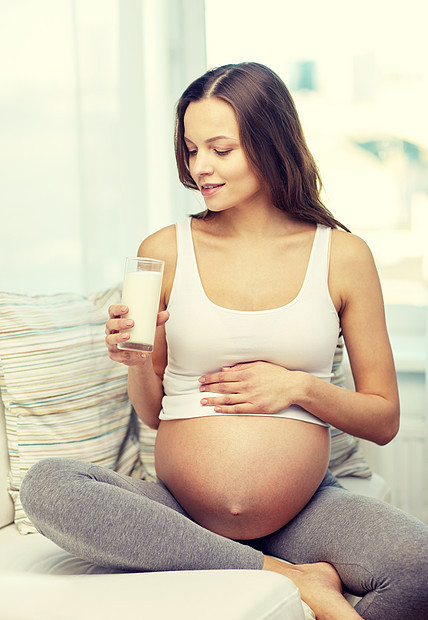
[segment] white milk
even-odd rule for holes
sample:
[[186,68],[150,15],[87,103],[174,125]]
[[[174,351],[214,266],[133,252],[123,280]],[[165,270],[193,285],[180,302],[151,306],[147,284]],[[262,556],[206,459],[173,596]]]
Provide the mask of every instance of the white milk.
[[129,311],[126,317],[132,319],[135,323],[134,327],[127,331],[130,333],[130,339],[119,346],[119,348],[130,348],[145,351],[151,351],[153,347],[156,328],[156,323],[162,280],[162,272],[152,271],[136,271],[125,274],[122,293],[122,303],[129,307]]

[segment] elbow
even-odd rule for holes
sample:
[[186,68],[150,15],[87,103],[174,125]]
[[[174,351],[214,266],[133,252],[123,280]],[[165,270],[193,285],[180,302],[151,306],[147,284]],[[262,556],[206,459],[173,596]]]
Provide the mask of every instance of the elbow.
[[138,416],[143,424],[150,429],[155,430],[157,430],[159,426],[160,422],[159,418],[156,416],[157,417],[149,416],[145,415],[145,416],[138,414]]
[[394,437],[395,437],[397,433],[395,432],[387,432],[378,437],[375,441],[376,444],[380,446],[384,446],[391,442]]
[[150,421],[148,424],[146,421],[146,425],[151,429],[154,430],[158,430],[160,424],[160,420],[158,419],[154,421]]
[[382,446],[386,445],[392,441],[397,434],[399,430],[399,414],[397,411],[397,414],[387,420],[380,430],[378,437],[374,440],[378,445]]
[[139,419],[146,427],[153,430],[157,430],[159,426],[160,422],[158,415],[158,413],[153,413],[152,411],[148,412],[137,407],[133,403],[133,408]]

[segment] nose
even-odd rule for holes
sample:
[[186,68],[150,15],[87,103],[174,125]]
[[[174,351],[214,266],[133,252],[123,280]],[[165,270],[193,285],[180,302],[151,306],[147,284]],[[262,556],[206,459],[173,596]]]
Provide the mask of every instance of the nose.
[[205,154],[199,151],[195,156],[191,158],[189,163],[192,175],[193,178],[198,177],[205,177],[213,174],[214,170],[209,153]]

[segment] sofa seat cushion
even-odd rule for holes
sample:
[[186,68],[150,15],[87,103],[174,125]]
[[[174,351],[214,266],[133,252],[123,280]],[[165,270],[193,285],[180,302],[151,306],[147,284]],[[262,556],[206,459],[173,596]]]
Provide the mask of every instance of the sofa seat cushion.
[[13,524],[0,529],[0,571],[10,571],[37,574],[71,575],[116,573],[120,571],[99,567],[73,556],[59,547],[55,543],[38,533],[33,533],[27,536],[22,536],[15,525]]
[[[122,575],[91,575],[68,577],[39,575],[35,576],[10,573],[0,575],[0,604],[3,616],[9,620],[27,620],[32,617],[47,620],[113,620],[119,618],[154,618],[182,620],[279,620],[302,620],[315,616],[305,615],[298,590],[289,579],[273,572],[248,570],[185,571],[162,573],[138,573]],[[9,592],[25,592],[18,604]]]

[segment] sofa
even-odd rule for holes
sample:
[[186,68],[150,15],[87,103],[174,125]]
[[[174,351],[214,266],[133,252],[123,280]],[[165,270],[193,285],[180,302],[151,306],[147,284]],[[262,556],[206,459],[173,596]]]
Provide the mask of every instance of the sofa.
[[[94,462],[134,476],[155,480],[153,453],[156,432],[136,421],[127,393],[127,368],[108,359],[104,343],[104,328],[109,305],[120,301],[120,285],[87,296],[67,293],[33,296],[0,292],[0,619],[5,620],[108,620],[119,616],[136,617],[239,620],[278,619],[300,620],[316,616],[300,599],[299,591],[290,580],[274,573],[263,571],[191,571],[148,573],[127,573],[96,566],[72,556],[38,533],[25,514],[19,500],[19,489],[22,478],[34,462],[47,456],[66,456]],[[336,429],[331,429],[332,449],[330,467],[344,486],[352,491],[389,500],[389,490],[384,480],[372,472],[356,439]],[[342,370],[343,343],[339,341],[333,368],[334,381],[346,388],[346,379]]]

